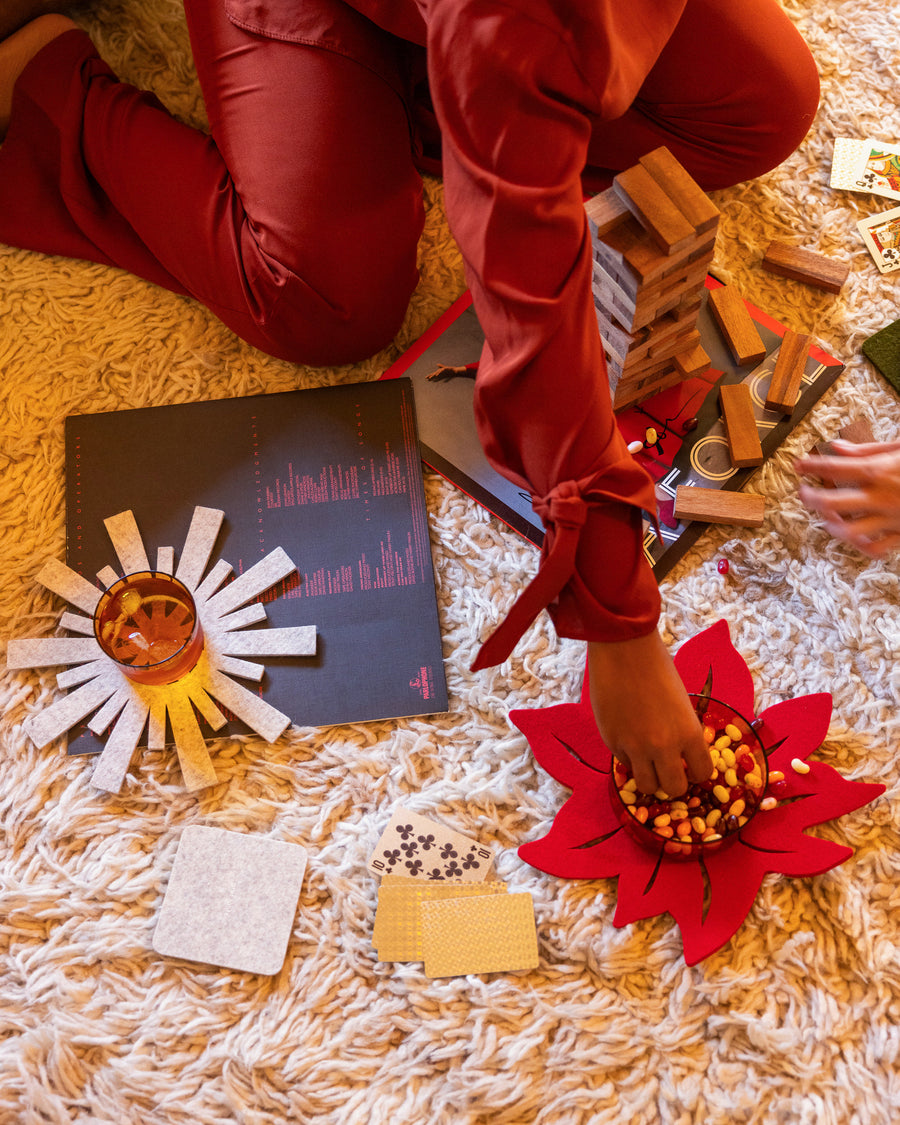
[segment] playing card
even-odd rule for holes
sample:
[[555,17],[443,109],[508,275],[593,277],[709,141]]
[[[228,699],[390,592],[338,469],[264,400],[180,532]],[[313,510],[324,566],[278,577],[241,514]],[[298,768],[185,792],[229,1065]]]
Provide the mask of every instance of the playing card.
[[855,184],[857,166],[860,158],[866,156],[874,143],[866,139],[835,137],[830,182],[831,188],[850,190],[859,190]]
[[460,879],[467,882],[479,882],[485,879],[492,866],[492,852],[472,839],[401,807],[393,814],[368,863],[369,870],[378,875],[390,874],[407,875],[422,880]]
[[430,900],[506,893],[506,884],[502,882],[469,883],[463,884],[456,881],[442,881],[427,882],[412,879],[412,884],[399,884],[383,881],[379,889],[377,911],[373,927],[372,944],[378,954],[379,961],[423,961],[421,903]]
[[877,266],[882,273],[888,273],[900,270],[900,207],[867,218],[856,224]]
[[533,903],[530,893],[514,893],[474,898],[425,901],[421,903],[424,970],[427,978],[525,970],[537,967],[539,960]]
[[900,148],[868,141],[866,146],[857,153],[853,170],[851,189],[863,191],[894,200],[900,200]]

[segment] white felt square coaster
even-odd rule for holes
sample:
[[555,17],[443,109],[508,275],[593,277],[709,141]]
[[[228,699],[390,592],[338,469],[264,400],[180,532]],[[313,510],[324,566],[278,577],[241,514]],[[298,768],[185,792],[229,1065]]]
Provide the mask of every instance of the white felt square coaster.
[[274,975],[283,967],[306,866],[307,853],[300,845],[205,826],[191,825],[183,831],[152,943],[156,953],[262,975]]

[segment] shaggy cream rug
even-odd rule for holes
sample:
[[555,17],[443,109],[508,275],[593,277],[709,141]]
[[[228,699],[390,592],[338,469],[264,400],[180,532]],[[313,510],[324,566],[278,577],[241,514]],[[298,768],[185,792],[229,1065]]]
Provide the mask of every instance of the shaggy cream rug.
[[[793,458],[858,414],[884,439],[899,436],[897,397],[859,354],[863,339],[899,315],[896,281],[878,274],[855,230],[857,219],[891,205],[828,188],[834,137],[864,135],[899,144],[897,0],[785,0],[821,67],[823,102],[816,124],[799,152],[769,176],[717,195],[724,214],[716,264],[755,303],[798,330],[811,331],[848,366],[844,375],[752,483],[769,501],[761,531],[709,530],[664,584],[663,634],[672,648],[721,617],[754,674],[758,706],[816,691],[834,692],[833,722],[821,755],[849,778],[884,782],[888,792],[872,805],[815,831],[856,849],[850,862],[816,879],[767,877],[745,924],[726,947],[695,967],[685,967],[679,931],[668,916],[615,929],[615,881],[567,881],[542,875],[518,859],[516,846],[545,833],[567,792],[535,766],[525,740],[507,721],[509,709],[577,699],[584,653],[539,620],[508,666],[473,676],[467,670],[479,638],[535,568],[535,552],[443,480],[429,474],[426,484],[452,709],[440,718],[288,732],[273,748],[252,737],[216,743],[221,785],[187,796],[172,754],[145,755],[118,798],[91,789],[90,762],[32,748],[20,723],[55,697],[54,676],[3,672],[0,734],[0,1121],[5,1125],[176,1125],[325,1123],[454,1125],[548,1123],[871,1125],[900,1120],[900,838],[896,829],[900,620],[896,560],[873,564],[831,541],[797,501]],[[445,224],[440,184],[429,180],[421,284],[395,346],[365,364],[333,371],[298,369],[243,346],[198,306],[110,269],[0,248],[0,525],[0,637],[53,633],[61,606],[34,582],[45,556],[64,557],[63,419],[68,415],[374,379],[464,288],[459,258]],[[380,965],[369,944],[377,889],[365,863],[393,808],[402,802],[494,847],[500,878],[534,897],[541,959],[533,972],[427,981],[418,965]],[[284,969],[272,979],[166,960],[150,944],[180,834],[196,823],[302,843],[310,860]],[[153,89],[177,115],[202,125],[203,113],[178,0],[109,0],[79,17],[121,76]],[[780,236],[852,263],[851,279],[837,298],[764,273],[758,264],[767,241]],[[715,571],[722,554],[732,561],[727,579]]]

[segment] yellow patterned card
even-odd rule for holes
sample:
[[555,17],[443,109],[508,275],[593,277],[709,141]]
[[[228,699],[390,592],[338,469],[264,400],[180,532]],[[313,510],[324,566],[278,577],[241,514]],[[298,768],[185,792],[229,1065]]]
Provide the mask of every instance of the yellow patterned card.
[[421,904],[426,901],[453,898],[504,894],[507,885],[501,882],[485,883],[462,883],[442,882],[424,883],[419,879],[410,884],[383,882],[379,889],[377,910],[373,929],[372,942],[380,961],[421,961],[423,957],[421,941],[422,933]]
[[425,974],[428,978],[534,969],[539,962],[533,900],[529,893],[516,893],[489,897],[425,901],[421,902],[422,940]]

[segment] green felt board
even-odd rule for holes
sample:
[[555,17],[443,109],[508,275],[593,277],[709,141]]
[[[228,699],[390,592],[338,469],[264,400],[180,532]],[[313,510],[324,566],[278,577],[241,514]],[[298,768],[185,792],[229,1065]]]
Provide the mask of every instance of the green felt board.
[[863,354],[870,360],[893,387],[900,393],[900,320],[897,320],[879,331],[865,341],[862,346]]

